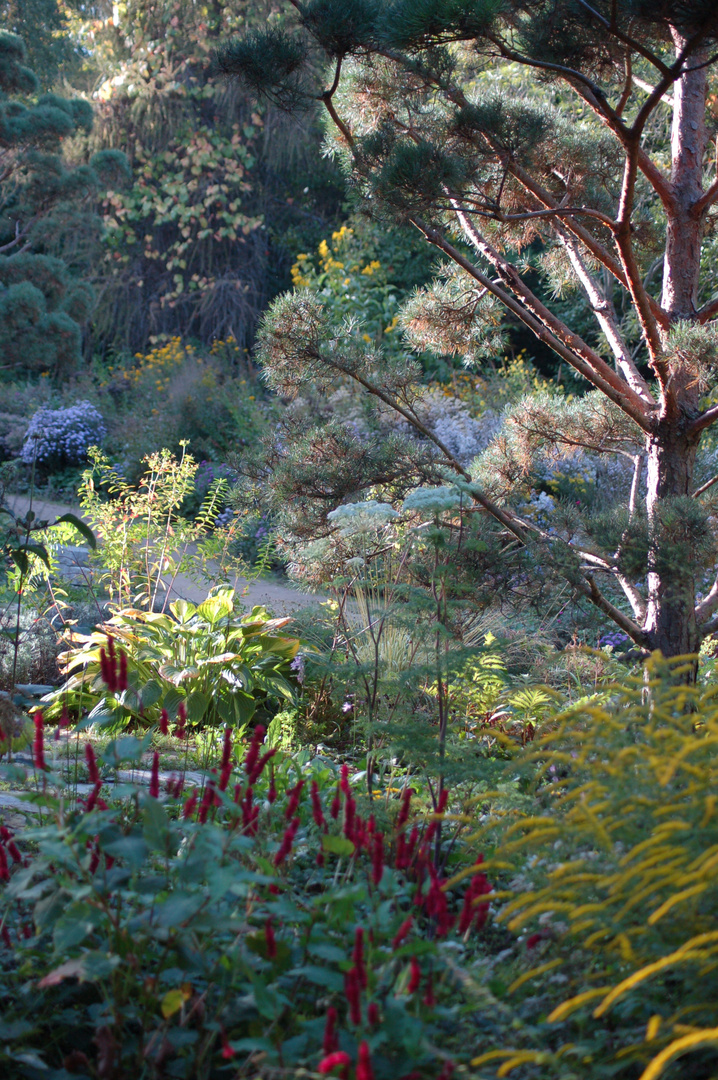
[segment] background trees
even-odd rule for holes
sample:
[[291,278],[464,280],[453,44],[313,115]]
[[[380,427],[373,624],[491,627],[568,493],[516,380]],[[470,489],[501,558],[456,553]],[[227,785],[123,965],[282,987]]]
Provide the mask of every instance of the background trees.
[[81,327],[86,324],[93,305],[93,291],[81,278],[99,238],[100,221],[92,212],[91,202],[101,182],[101,175],[116,176],[125,163],[122,154],[103,153],[95,155],[89,164],[76,168],[67,167],[61,152],[62,141],[92,126],[92,110],[86,101],[46,94],[36,97],[39,82],[26,63],[24,40],[3,30],[0,34],[0,328],[3,372],[67,374],[81,358]]
[[[300,293],[276,307],[264,331],[264,359],[276,384],[294,392],[307,379],[348,376],[407,421],[451,468],[476,503],[540,561],[551,561],[580,593],[610,618],[641,648],[661,648],[667,656],[694,651],[710,631],[718,600],[711,498],[702,439],[718,413],[712,406],[716,303],[711,269],[702,270],[702,253],[710,249],[717,184],[707,150],[712,121],[709,109],[718,18],[711,3],[664,5],[563,2],[528,3],[335,3],[288,4],[283,25],[249,35],[222,50],[222,65],[256,92],[294,107],[319,99],[333,124],[333,146],[369,212],[413,226],[447,262],[441,277],[412,301],[404,320],[412,342],[474,356],[502,318],[520,322],[578,376],[579,396],[526,401],[510,416],[505,431],[470,470],[421,421],[415,371],[355,342],[328,321],[320,303]],[[594,513],[580,515],[565,501],[547,528],[520,513],[521,493],[548,461],[618,461],[610,495]],[[572,318],[550,296],[572,290],[581,294]]]

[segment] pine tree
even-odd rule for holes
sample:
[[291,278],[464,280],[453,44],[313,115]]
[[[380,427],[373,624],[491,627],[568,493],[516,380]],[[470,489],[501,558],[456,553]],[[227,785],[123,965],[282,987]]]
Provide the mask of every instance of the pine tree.
[[99,222],[88,210],[88,198],[96,192],[103,174],[116,173],[123,165],[122,154],[97,155],[89,165],[68,169],[61,156],[61,141],[92,125],[92,107],[82,99],[68,100],[49,93],[34,98],[38,84],[35,74],[26,66],[24,40],[10,32],[0,30],[0,341],[2,345],[1,372],[32,374],[47,372],[56,376],[68,373],[81,360],[82,328],[93,307],[93,290],[79,275],[84,263],[83,248],[97,236]]
[[[718,182],[708,148],[715,129],[718,10],[713,0],[393,0],[292,0],[273,27],[225,46],[219,60],[226,73],[293,110],[320,100],[334,129],[333,144],[366,208],[417,229],[447,262],[441,279],[413,299],[404,321],[414,345],[444,340],[446,353],[462,351],[462,337],[476,343],[495,331],[498,318],[521,324],[574,372],[583,389],[573,401],[554,397],[526,401],[507,419],[502,436],[472,469],[467,469],[432,435],[434,445],[479,506],[516,540],[561,570],[577,594],[592,602],[643,650],[661,649],[666,657],[698,652],[701,641],[718,628],[714,479],[700,476],[711,427],[717,419],[718,283],[712,265]],[[349,356],[314,305],[300,295],[284,300],[265,326],[264,351],[272,379],[288,387],[321,372],[346,372],[418,425],[407,383],[384,373],[380,356]],[[516,509],[517,493],[540,455],[568,456],[578,451],[631,462],[625,500],[608,521],[577,519],[566,506],[549,529],[525,519]],[[568,289],[579,291],[583,334],[563,317],[569,306],[552,298]]]

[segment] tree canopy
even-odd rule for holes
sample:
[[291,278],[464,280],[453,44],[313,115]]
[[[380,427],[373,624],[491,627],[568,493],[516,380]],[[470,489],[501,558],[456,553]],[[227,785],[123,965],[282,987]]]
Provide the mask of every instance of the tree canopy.
[[[389,366],[379,352],[351,346],[302,292],[281,301],[265,324],[263,349],[271,379],[287,388],[340,370],[402,415],[486,514],[540,561],[556,565],[574,589],[617,623],[641,649],[660,649],[667,655],[692,653],[713,629],[718,600],[710,461],[710,428],[715,419],[716,282],[711,260],[718,181],[707,149],[712,132],[718,15],[714,3],[586,2],[582,0],[399,0],[388,5],[370,0],[293,0],[271,26],[229,43],[220,53],[220,66],[258,93],[294,111],[320,101],[326,109],[330,141],[364,207],[376,217],[399,221],[420,232],[446,262],[440,278],[413,299],[404,316],[410,341],[475,358],[498,324],[520,323],[576,374],[576,394],[526,401],[508,417],[501,435],[469,469],[420,420],[415,378],[407,364]],[[568,461],[580,456],[615,461],[612,504],[600,514],[578,516],[566,501],[545,526],[521,514],[521,495],[530,476],[549,459]]]

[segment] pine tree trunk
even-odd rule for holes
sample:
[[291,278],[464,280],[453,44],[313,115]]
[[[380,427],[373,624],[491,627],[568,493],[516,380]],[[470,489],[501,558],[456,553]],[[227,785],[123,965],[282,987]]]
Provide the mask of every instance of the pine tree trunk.
[[684,553],[688,546],[681,522],[680,498],[690,498],[698,440],[696,436],[691,439],[676,430],[677,424],[668,422],[648,443],[647,482],[647,508],[649,532],[648,569],[648,601],[645,628],[650,637],[651,649],[659,649],[666,658],[697,652],[700,644],[695,612],[695,594],[694,567]]
[[[647,495],[646,502],[649,531],[647,615],[645,625],[653,649],[660,649],[666,658],[699,652],[700,640],[695,613],[695,569],[686,553],[691,548],[682,523],[680,500],[692,497],[693,476],[699,437],[686,435],[687,427],[700,410],[696,378],[677,364],[667,385],[663,387],[660,424],[648,441]],[[693,209],[703,193],[703,162],[706,146],[705,114],[706,102],[706,68],[699,65],[706,58],[698,51],[688,60],[689,69],[674,86],[671,182],[673,205],[668,209],[663,282],[662,305],[673,324],[696,321],[703,220]],[[675,30],[673,36],[677,54],[685,46],[685,39]]]

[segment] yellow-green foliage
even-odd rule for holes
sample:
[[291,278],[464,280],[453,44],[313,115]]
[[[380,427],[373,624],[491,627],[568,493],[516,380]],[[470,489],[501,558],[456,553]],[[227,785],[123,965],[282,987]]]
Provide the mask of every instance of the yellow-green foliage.
[[512,820],[504,830],[497,861],[515,875],[499,918],[514,932],[526,935],[506,998],[527,1022],[532,1001],[539,1027],[523,1028],[515,1046],[487,1051],[473,1061],[480,1075],[511,1075],[589,1078],[601,1076],[710,1078],[718,1074],[718,687],[678,687],[659,656],[647,667],[647,682],[641,679],[557,716],[554,728],[535,743],[530,759],[539,767],[535,814]]

